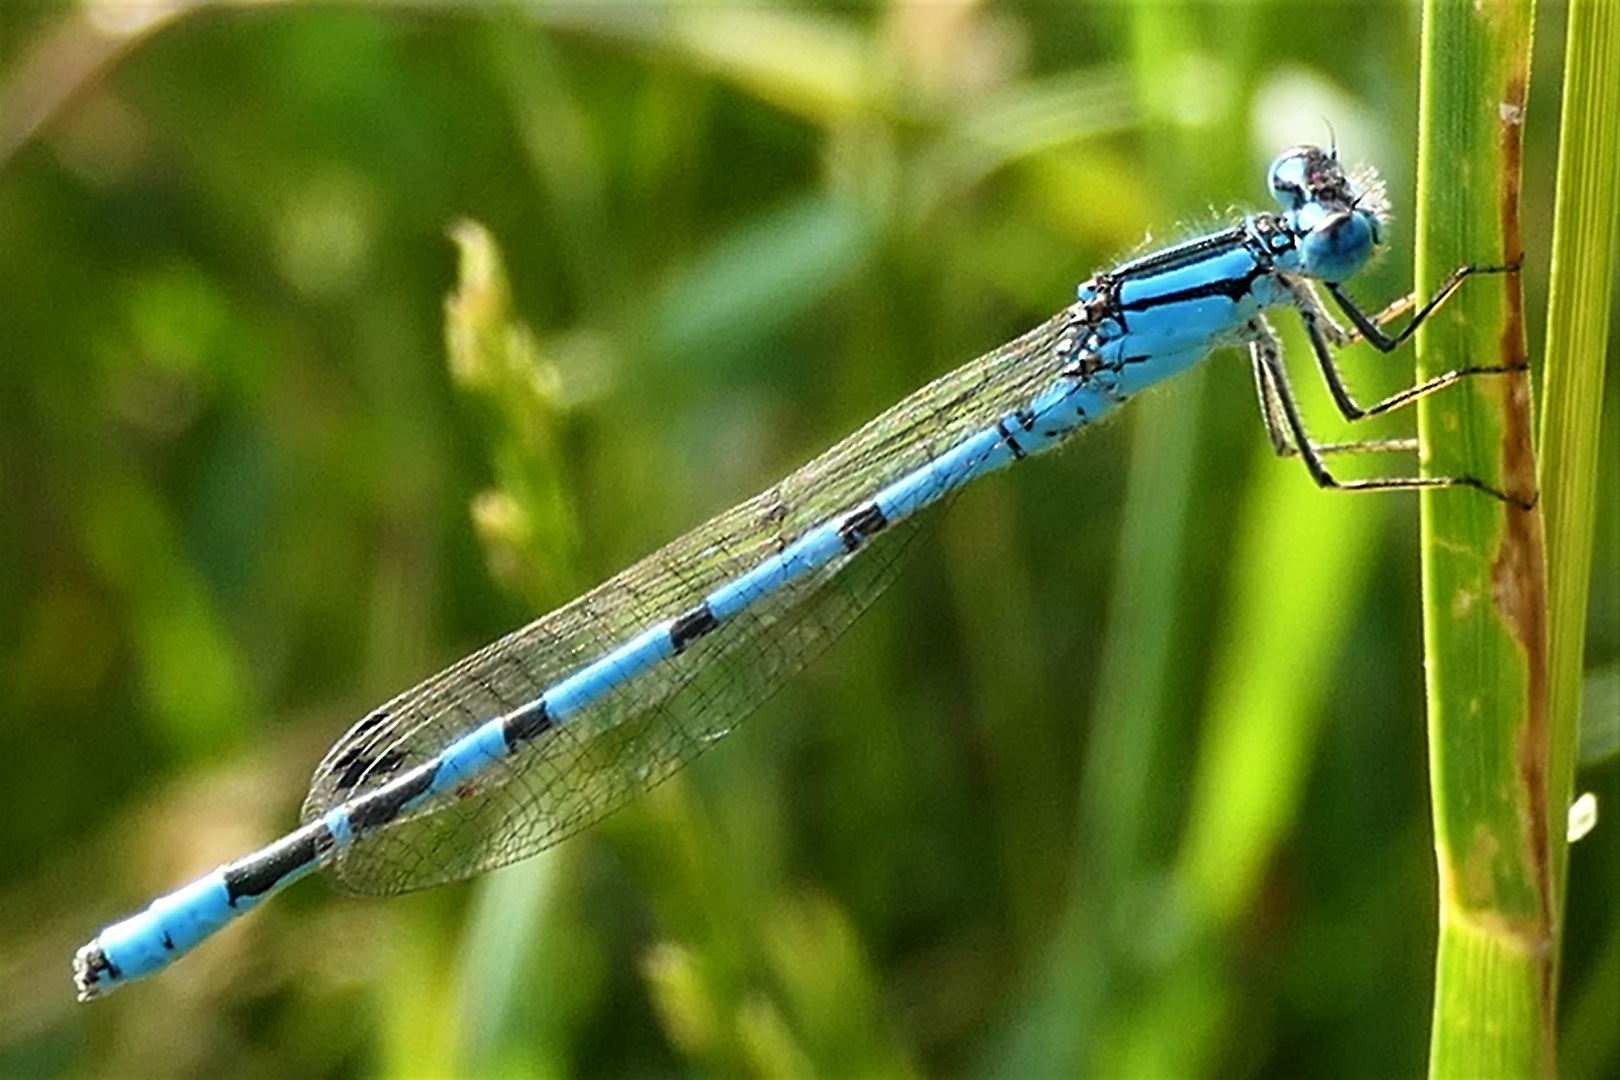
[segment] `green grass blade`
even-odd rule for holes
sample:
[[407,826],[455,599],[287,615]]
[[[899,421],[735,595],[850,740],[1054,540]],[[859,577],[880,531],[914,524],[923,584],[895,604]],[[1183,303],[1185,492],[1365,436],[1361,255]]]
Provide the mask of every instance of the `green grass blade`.
[[[1539,515],[1469,490],[1442,490],[1423,498],[1423,590],[1431,780],[1439,886],[1439,935],[1430,1066],[1433,1077],[1553,1075],[1553,910],[1545,683],[1544,582]],[[1462,5],[1430,0],[1425,10],[1421,104],[1416,280],[1420,294],[1429,294],[1452,268],[1468,263],[1516,261],[1522,257],[1518,212],[1521,130],[1527,94],[1533,3]],[[1424,401],[1418,418],[1423,459],[1430,474],[1474,477],[1526,498],[1535,488],[1528,377],[1484,376]],[[1517,274],[1471,281],[1417,338],[1420,378],[1463,366],[1521,366],[1525,356],[1521,288]]]
[[[1598,490],[1600,433],[1606,354],[1620,251],[1620,7],[1606,0],[1573,0],[1569,10],[1557,192],[1554,215],[1543,412],[1541,419],[1542,503],[1546,524],[1548,580],[1548,686],[1552,744],[1550,790],[1554,796],[1552,830],[1557,833],[1557,813],[1571,796],[1582,700],[1587,613]],[[1568,846],[1554,843],[1555,878],[1561,913]]]

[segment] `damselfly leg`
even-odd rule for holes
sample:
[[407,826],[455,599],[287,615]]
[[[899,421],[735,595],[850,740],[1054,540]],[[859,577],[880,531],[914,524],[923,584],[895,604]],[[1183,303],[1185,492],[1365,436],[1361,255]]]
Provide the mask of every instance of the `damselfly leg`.
[[[1334,355],[1336,349],[1362,339],[1386,355],[1401,346],[1470,276],[1517,272],[1516,265],[1469,265],[1458,268],[1396,334],[1386,333],[1382,327],[1413,308],[1414,298],[1406,297],[1373,316],[1365,312],[1336,284],[1323,284],[1355,328],[1346,330],[1332,316],[1308,282],[1291,278],[1288,284],[1315,357],[1336,406],[1346,420],[1354,422],[1385,415],[1472,376],[1509,374],[1526,370],[1525,365],[1467,366],[1446,372],[1363,407],[1351,395]],[[1416,451],[1415,438],[1360,440],[1342,443],[1317,443],[1308,436],[1281,358],[1280,343],[1264,321],[1257,319],[1245,328],[1262,416],[1275,453],[1282,457],[1300,456],[1316,484],[1327,489],[1365,491],[1467,487],[1527,510],[1536,500],[1511,495],[1474,477],[1458,476],[1417,477],[1403,476],[1340,481],[1322,463],[1326,455]]]

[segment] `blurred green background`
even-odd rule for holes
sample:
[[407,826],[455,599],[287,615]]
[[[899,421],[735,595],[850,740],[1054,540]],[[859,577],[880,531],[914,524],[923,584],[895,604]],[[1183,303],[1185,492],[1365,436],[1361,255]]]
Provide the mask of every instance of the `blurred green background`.
[[[1282,145],[1327,139],[1380,167],[1394,197],[1393,252],[1352,288],[1372,307],[1407,290],[1419,22],[1410,4],[1086,5],[226,5],[22,0],[0,14],[0,1076],[1382,1076],[1421,1072],[1429,1019],[1435,888],[1427,810],[1414,499],[1325,495],[1266,446],[1242,356],[1228,352],[1055,455],[978,486],[939,517],[907,574],[831,654],[682,776],[573,842],[477,882],[380,902],[302,884],[163,975],[89,1007],[73,1003],[68,958],[102,924],[293,826],[306,779],[326,745],[370,707],[773,481],[913,388],[1046,318],[1092,269],[1264,203],[1263,167]],[[1611,819],[1573,850],[1564,986],[1563,1074],[1620,1076],[1620,831]],[[444,340],[461,220],[480,222],[503,252],[513,295],[480,317],[526,366],[454,380]],[[1544,4],[1528,134],[1531,332],[1544,299],[1562,18]],[[1607,453],[1589,647],[1594,702],[1620,682],[1620,453]],[[1351,357],[1366,396],[1404,384],[1410,358]],[[1578,774],[1608,815],[1620,806],[1620,768],[1612,756]],[[1343,435],[1303,365],[1297,379],[1320,437]],[[1613,449],[1620,379],[1610,372],[1606,435]]]

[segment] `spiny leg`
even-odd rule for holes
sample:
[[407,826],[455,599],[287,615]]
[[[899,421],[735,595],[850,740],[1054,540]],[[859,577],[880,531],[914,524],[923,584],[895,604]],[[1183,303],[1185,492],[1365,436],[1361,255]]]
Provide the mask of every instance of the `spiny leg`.
[[1274,452],[1278,457],[1288,457],[1297,455],[1297,448],[1289,436],[1277,397],[1277,392],[1261,356],[1261,343],[1251,340],[1249,347],[1252,371],[1261,414]]
[[[1271,380],[1269,370],[1260,357],[1258,344],[1250,343],[1251,365],[1261,412],[1274,452],[1280,457],[1296,457],[1300,452],[1290,434],[1276,387]],[[1415,452],[1418,448],[1417,440],[1411,438],[1360,440],[1343,443],[1313,443],[1314,448],[1319,455],[1385,452]]]
[[1368,316],[1343,290],[1339,283],[1325,283],[1326,289],[1355,327],[1361,337],[1380,351],[1386,353],[1392,352],[1412,336],[1416,331],[1460,286],[1468,278],[1475,275],[1517,273],[1520,264],[1516,263],[1500,265],[1465,265],[1453,271],[1430,298],[1411,318],[1405,327],[1392,336],[1384,334],[1380,322],[1392,319],[1410,304],[1411,297],[1392,305],[1376,318]]
[[[1343,491],[1380,491],[1470,487],[1523,509],[1529,509],[1534,503],[1515,498],[1473,477],[1392,477],[1341,481],[1332,476],[1322,459],[1327,448],[1314,443],[1306,431],[1283,364],[1280,343],[1263,319],[1256,318],[1245,326],[1243,335],[1250,343],[1252,364],[1257,378],[1263,413],[1271,430],[1273,446],[1285,457],[1291,448],[1302,460],[1313,480],[1322,488]],[[1342,444],[1336,451],[1397,449],[1393,446]],[[1271,425],[1279,418],[1282,423],[1274,430]]]
[[1413,306],[1411,296],[1396,302],[1374,317],[1366,314],[1335,283],[1325,286],[1356,327],[1354,331],[1346,330],[1334,320],[1312,288],[1300,279],[1290,279],[1289,287],[1311,343],[1313,353],[1339,411],[1347,420],[1354,421],[1382,415],[1407,405],[1428,394],[1454,384],[1470,376],[1524,371],[1525,366],[1474,366],[1451,370],[1364,407],[1354,400],[1333,357],[1333,348],[1361,339],[1387,354],[1408,340],[1418,327],[1470,276],[1481,273],[1502,273],[1515,271],[1517,266],[1467,266],[1457,269],[1397,335],[1386,335],[1379,327]]

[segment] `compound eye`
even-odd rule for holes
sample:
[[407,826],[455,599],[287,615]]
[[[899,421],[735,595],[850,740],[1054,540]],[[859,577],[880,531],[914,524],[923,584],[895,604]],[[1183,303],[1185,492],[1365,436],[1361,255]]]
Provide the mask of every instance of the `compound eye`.
[[1315,223],[1300,241],[1301,267],[1304,273],[1330,283],[1340,283],[1351,276],[1364,265],[1378,242],[1379,234],[1377,220],[1366,212],[1353,210],[1330,213]]
[[1285,152],[1272,163],[1268,176],[1269,187],[1274,197],[1284,210],[1293,211],[1299,210],[1310,199],[1308,158],[1312,148],[1296,147]]

